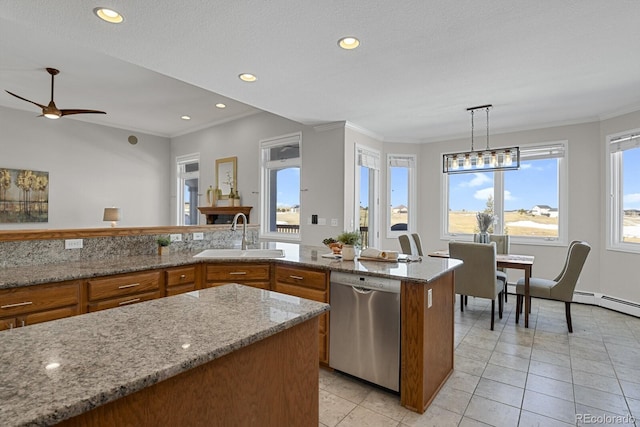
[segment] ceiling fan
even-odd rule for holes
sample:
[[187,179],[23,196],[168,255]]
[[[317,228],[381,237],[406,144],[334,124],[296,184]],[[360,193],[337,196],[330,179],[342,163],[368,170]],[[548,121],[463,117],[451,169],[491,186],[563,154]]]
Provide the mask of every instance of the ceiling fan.
[[53,99],[54,97],[54,76],[58,74],[59,70],[52,68],[46,68],[47,72],[51,75],[51,99],[48,105],[42,105],[36,102],[27,99],[6,90],[6,92],[15,97],[36,105],[42,109],[42,116],[52,119],[57,119],[63,116],[77,114],[106,114],[106,112],[96,110],[78,109],[58,109],[55,104]]

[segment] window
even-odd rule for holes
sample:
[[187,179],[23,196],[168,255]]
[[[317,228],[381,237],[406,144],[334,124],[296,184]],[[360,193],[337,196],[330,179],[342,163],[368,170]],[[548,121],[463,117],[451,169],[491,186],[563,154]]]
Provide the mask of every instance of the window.
[[356,146],[356,161],[355,186],[356,190],[355,194],[357,203],[355,215],[359,223],[359,230],[362,235],[362,247],[377,247],[378,237],[379,239],[378,226],[379,177],[380,163],[380,153],[363,147]]
[[199,220],[199,216],[197,208],[198,204],[199,170],[199,154],[184,155],[176,158],[177,169],[177,218],[176,225],[197,225]]
[[609,248],[633,252],[640,252],[640,129],[630,134],[608,137],[608,144],[610,160],[609,170],[610,204],[608,217],[609,229]]
[[260,141],[261,153],[261,184],[262,192],[261,209],[262,213],[261,230],[261,236],[292,240],[300,240],[300,203],[301,133],[296,133],[275,138]]
[[530,243],[557,242],[564,244],[567,240],[567,228],[565,222],[567,217],[566,202],[567,195],[566,188],[567,177],[566,164],[566,142],[558,142],[525,147],[521,147],[521,166],[519,170],[488,172],[479,172],[445,176],[445,204],[447,211],[445,215],[444,239],[478,232],[475,216],[476,212],[488,212],[498,216],[492,232],[508,234],[518,243]]
[[416,156],[412,155],[401,155],[389,154],[387,157],[387,180],[389,208],[387,215],[387,237],[392,238],[408,232],[415,230],[415,184]]

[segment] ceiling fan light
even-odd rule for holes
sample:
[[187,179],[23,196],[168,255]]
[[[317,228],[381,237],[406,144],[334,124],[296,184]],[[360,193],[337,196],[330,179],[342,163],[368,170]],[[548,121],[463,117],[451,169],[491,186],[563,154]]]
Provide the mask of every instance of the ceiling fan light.
[[48,113],[44,113],[43,116],[49,119],[54,119],[54,120],[59,118],[62,116],[59,114],[50,112]]

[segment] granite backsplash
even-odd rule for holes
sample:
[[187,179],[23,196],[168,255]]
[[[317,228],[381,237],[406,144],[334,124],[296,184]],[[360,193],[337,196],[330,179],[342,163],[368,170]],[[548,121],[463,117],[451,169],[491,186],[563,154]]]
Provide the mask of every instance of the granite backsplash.
[[[83,238],[83,249],[65,249],[65,239],[13,241],[0,242],[0,268],[29,266],[95,259],[117,258],[138,255],[151,255],[157,253],[157,238],[168,234],[140,235],[105,237],[95,237]],[[240,247],[241,241],[241,232],[227,229],[217,229],[203,232],[203,240],[193,240],[193,233],[181,233],[182,240],[172,242],[170,246],[170,252],[178,252],[195,251],[216,248],[229,248]],[[258,226],[247,226],[247,240],[251,243],[258,243]]]

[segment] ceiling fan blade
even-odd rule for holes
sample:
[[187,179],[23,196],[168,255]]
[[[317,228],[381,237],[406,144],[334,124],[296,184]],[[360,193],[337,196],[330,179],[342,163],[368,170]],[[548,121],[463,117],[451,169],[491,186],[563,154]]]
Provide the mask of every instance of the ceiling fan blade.
[[35,102],[22,97],[7,90],[5,90],[6,92],[15,97],[22,100],[33,104],[43,109],[45,108],[45,106]]
[[77,114],[106,114],[106,112],[96,110],[76,109],[62,109],[64,110],[60,110],[62,116]]

